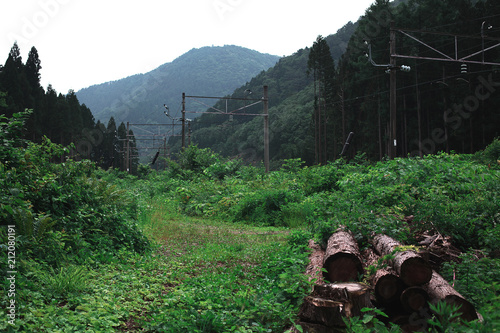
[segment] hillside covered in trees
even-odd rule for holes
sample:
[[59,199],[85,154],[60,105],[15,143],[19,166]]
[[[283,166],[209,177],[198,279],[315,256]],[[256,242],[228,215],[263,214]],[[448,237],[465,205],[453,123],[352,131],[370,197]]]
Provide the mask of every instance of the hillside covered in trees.
[[[90,107],[96,119],[103,120],[113,117],[118,121],[137,123],[165,123],[163,104],[167,104],[174,110],[180,110],[181,97],[183,92],[193,95],[224,96],[259,73],[271,67],[278,61],[279,57],[232,45],[226,45],[219,47],[204,47],[191,50],[169,63],[164,64],[148,73],[135,75],[119,80],[96,85],[81,90],[76,93],[79,99]],[[196,110],[202,111],[202,106]]]
[[[355,133],[348,154],[364,153],[369,159],[378,160],[390,154],[390,75],[386,73],[390,60],[390,34],[392,21],[396,41],[395,54],[407,56],[396,60],[396,66],[406,65],[412,69],[408,72],[397,70],[395,87],[396,97],[396,156],[433,154],[439,151],[469,153],[482,149],[498,135],[500,93],[498,95],[500,51],[497,45],[500,37],[500,28],[494,25],[500,15],[500,7],[497,1],[456,1],[410,0],[396,4],[383,0],[378,0],[371,6],[356,24],[349,23],[335,34],[327,37],[319,36],[313,45],[281,59],[274,67],[258,75],[244,86],[235,90],[231,97],[244,97],[244,91],[251,90],[254,98],[262,95],[262,85],[269,85],[270,143],[271,160],[302,158],[310,164],[323,163],[338,158],[349,132]],[[196,119],[193,124],[192,141],[202,147],[209,147],[227,156],[242,156],[250,161],[261,160],[263,153],[262,117],[234,116],[208,114]],[[246,102],[239,100],[230,105],[229,110],[243,108],[239,113],[262,113],[262,105],[244,108]],[[215,108],[223,108],[225,101],[221,101]],[[178,138],[173,138],[170,144],[174,144]]]

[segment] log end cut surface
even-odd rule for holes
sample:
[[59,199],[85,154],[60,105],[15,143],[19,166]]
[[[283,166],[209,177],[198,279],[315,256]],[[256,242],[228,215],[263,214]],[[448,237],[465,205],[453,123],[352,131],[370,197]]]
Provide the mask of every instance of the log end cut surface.
[[377,300],[383,303],[390,303],[398,299],[400,295],[402,290],[402,286],[398,277],[391,274],[387,274],[380,278],[375,286],[375,293]]
[[461,297],[457,295],[449,295],[445,297],[444,301],[449,304],[453,304],[459,307],[458,313],[460,313],[460,318],[466,321],[472,321],[478,319],[478,316],[474,306],[468,301]]
[[325,263],[324,267],[327,271],[325,274],[325,278],[330,282],[341,282],[358,281],[360,276],[362,276],[363,272],[362,264],[358,257],[354,255],[347,253],[339,253],[329,258]]
[[410,287],[404,291],[401,295],[401,301],[406,311],[411,313],[416,312],[425,307],[426,307],[430,299],[428,293],[424,290],[418,287]]
[[400,275],[401,279],[409,286],[419,286],[427,283],[431,280],[432,276],[432,269],[429,264],[429,263],[420,257],[413,257],[407,259],[401,264]]
[[342,318],[345,317],[345,307],[344,303],[328,299],[317,297],[311,297],[309,296],[305,298],[298,315],[301,320],[308,322],[324,325],[330,327],[341,326],[345,325]]

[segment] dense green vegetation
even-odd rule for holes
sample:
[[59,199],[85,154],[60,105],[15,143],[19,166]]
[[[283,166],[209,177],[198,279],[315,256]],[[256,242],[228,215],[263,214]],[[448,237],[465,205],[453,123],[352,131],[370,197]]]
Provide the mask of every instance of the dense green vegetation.
[[[115,170],[103,171],[90,162],[66,159],[64,163],[51,164],[51,158],[69,152],[64,148],[48,141],[38,144],[18,139],[25,115],[17,114],[13,119],[3,120],[0,134],[2,155],[0,197],[2,222],[16,227],[16,319],[12,328],[6,321],[0,323],[2,330],[51,332],[112,331],[180,332],[283,332],[293,324],[302,298],[309,291],[304,272],[307,256],[307,240],[313,238],[322,243],[340,224],[353,231],[363,247],[372,232],[384,232],[409,245],[415,244],[422,231],[438,232],[449,237],[463,253],[457,261],[442,264],[441,273],[474,303],[484,317],[484,323],[450,324],[455,331],[490,332],[498,328],[500,262],[498,258],[500,200],[499,177],[500,141],[496,140],[485,150],[474,155],[443,154],[370,163],[363,154],[348,163],[342,160],[324,166],[304,167],[300,159],[287,160],[277,171],[266,174],[262,167],[245,166],[238,160],[227,160],[210,150],[191,146],[162,172],[142,172],[141,178]],[[361,331],[370,325],[381,326],[374,316],[349,323],[353,331]],[[2,228],[2,269],[7,272],[7,228]],[[2,312],[7,313],[9,281],[2,280]],[[437,316],[428,327],[449,325]]]

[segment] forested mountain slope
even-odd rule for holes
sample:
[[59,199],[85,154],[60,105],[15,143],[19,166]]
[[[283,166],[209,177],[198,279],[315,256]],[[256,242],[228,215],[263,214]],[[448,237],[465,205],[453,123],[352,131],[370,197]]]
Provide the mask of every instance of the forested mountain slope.
[[165,64],[146,74],[139,74],[115,81],[92,86],[81,90],[77,92],[77,97],[91,109],[96,119],[106,120],[113,116],[117,121],[144,122],[165,122],[163,105],[167,104],[171,109],[179,109],[183,92],[193,95],[223,96],[229,93],[249,80],[260,72],[272,66],[278,61],[279,57],[232,45],[227,45],[222,47],[205,47],[191,50],[170,63]]

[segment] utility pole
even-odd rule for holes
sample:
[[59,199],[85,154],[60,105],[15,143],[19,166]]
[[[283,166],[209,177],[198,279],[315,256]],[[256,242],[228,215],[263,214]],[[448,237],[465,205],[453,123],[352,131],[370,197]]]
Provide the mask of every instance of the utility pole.
[[406,65],[396,66],[396,60],[398,56],[396,53],[396,31],[394,27],[394,22],[391,22],[390,39],[390,64],[378,64],[372,59],[371,46],[366,40],[365,42],[368,46],[369,53],[365,54],[373,65],[377,67],[385,67],[387,72],[390,76],[390,95],[389,102],[390,108],[389,133],[389,137],[388,154],[391,159],[396,157],[397,153],[397,97],[396,80],[397,70],[401,70],[405,72],[409,72],[411,68]]
[[270,169],[269,156],[269,123],[268,102],[268,86],[266,85],[263,87],[264,91],[263,101],[264,105],[264,159],[265,169],[266,173],[269,173]]
[[130,162],[129,163],[130,155],[130,148],[129,129],[129,122],[127,122],[126,141],[126,157],[125,162],[126,164],[124,169],[126,169],[123,171],[129,172],[129,168]]
[[182,93],[182,118],[181,122],[182,140],[182,144],[181,142],[182,150],[186,149],[185,148],[185,123],[186,119],[185,112],[186,114],[185,105],[185,93]]
[[394,28],[394,23],[392,20],[391,24],[390,37],[390,146],[389,157],[392,159],[396,157],[397,151],[397,127],[396,114],[397,109],[396,72],[396,56],[395,58],[396,50],[396,34]]
[[[268,86],[264,84],[263,88],[264,92],[263,97],[251,99],[246,96],[242,98],[234,97],[226,97],[194,96],[182,94],[182,136],[183,148],[185,144],[185,131],[184,126],[185,122],[190,120],[185,118],[185,113],[204,113],[224,115],[228,115],[231,122],[233,115],[246,116],[259,116],[264,117],[264,163],[266,172],[269,172],[270,168],[269,157],[270,154],[269,149],[270,140],[269,139],[269,114],[268,107],[269,109]],[[220,110],[213,106],[200,102],[201,103],[214,111],[196,111],[186,110],[185,102],[185,98],[195,99],[193,100],[202,99],[213,99],[224,100],[226,104],[226,110]],[[236,113],[239,111],[244,110],[259,103],[263,103],[263,111],[258,113]],[[232,111],[228,111],[228,101],[230,100],[244,101],[245,105]],[[247,104],[248,100],[254,102],[248,105]]]

